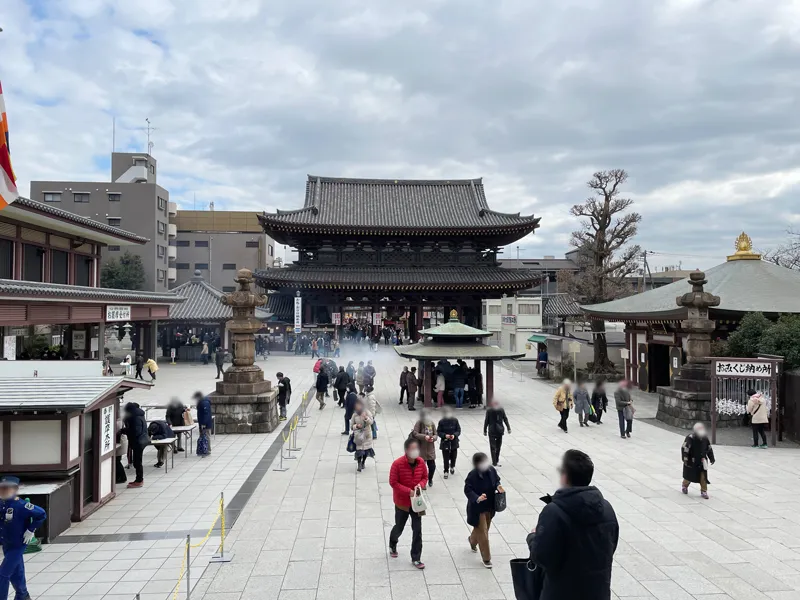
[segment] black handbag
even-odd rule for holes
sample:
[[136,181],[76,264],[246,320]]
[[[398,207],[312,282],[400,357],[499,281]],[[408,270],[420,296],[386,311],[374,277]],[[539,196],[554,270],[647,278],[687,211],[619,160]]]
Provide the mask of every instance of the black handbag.
[[515,558],[510,560],[510,566],[515,596],[517,600],[539,600],[542,594],[544,579],[543,569],[526,559]]
[[495,512],[503,512],[507,507],[507,501],[505,492],[495,492]]
[[354,434],[351,434],[348,439],[347,445],[346,448],[347,452],[352,453],[354,453],[357,449],[354,439]]

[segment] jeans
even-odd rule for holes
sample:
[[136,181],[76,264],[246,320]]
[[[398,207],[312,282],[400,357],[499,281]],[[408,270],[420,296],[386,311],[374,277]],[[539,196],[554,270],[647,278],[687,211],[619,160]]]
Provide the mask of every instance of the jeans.
[[437,405],[438,407],[442,407],[444,403],[444,391],[438,391],[437,394]]
[[395,549],[402,533],[409,518],[411,519],[412,534],[411,557],[412,561],[418,561],[421,559],[422,545],[422,539],[421,516],[409,509],[405,510],[399,508],[395,505],[395,524],[391,531],[389,541],[390,548]]
[[285,402],[283,403],[279,403],[279,416],[285,419],[286,417],[286,406]]
[[558,425],[562,430],[567,431],[567,423],[569,416],[570,412],[570,408],[566,408],[560,412],[560,416],[561,414],[560,420]]
[[767,440],[765,432],[765,424],[760,423],[758,424],[752,424],[753,444],[754,446],[758,445],[758,437],[760,434],[762,441],[762,445],[767,445]]
[[456,408],[461,408],[463,404],[464,398],[464,387],[456,387],[454,390],[454,395],[456,403]]
[[319,403],[321,409],[324,406],[325,402],[324,400],[325,396],[325,391],[319,391],[319,389],[316,393],[316,398]]
[[408,391],[406,386],[401,386],[400,399],[400,405],[401,403],[402,405],[404,396],[408,397]]
[[436,468],[435,459],[433,460],[426,460],[426,464],[428,469],[428,477],[429,485],[433,480],[434,475]]
[[139,483],[143,482],[143,463],[142,465],[144,447],[143,447],[134,444],[131,448],[132,452],[132,461],[135,471],[135,481]]
[[624,437],[632,432],[632,420],[625,419],[623,410],[618,410],[619,425],[621,437]]
[[445,472],[454,469],[457,457],[457,448],[449,449],[442,449],[443,463],[443,467]]
[[24,546],[19,548],[6,550],[0,568],[0,598],[7,599],[8,595],[9,583],[15,591],[15,599],[19,599],[28,597],[28,590],[27,590],[23,555],[25,548]]
[[588,424],[588,418],[589,412],[588,410],[584,411],[580,410],[576,412],[579,420],[579,424],[584,425],[584,424]]
[[208,365],[208,354],[203,354],[201,355],[202,359],[202,364],[204,365]]
[[472,546],[476,546],[480,549],[481,557],[484,562],[491,561],[491,555],[489,543],[489,530],[492,519],[492,513],[488,512],[480,513],[478,526],[474,527],[469,537],[469,542]]
[[349,432],[350,430],[350,422],[352,415],[353,414],[349,415],[345,414],[344,417],[344,432]]
[[499,463],[499,458],[502,445],[502,436],[490,436],[489,439],[491,459],[494,466],[497,466]]
[[224,374],[224,365],[217,364],[217,371],[216,378],[218,378],[222,375]]
[[373,420],[371,427],[373,439],[377,439],[377,435],[378,429],[377,424],[375,420]]

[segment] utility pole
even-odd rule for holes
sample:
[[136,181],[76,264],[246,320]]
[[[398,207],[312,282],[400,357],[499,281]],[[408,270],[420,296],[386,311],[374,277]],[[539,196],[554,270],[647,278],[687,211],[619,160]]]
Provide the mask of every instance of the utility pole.
[[151,126],[150,118],[146,118],[145,120],[147,124],[146,128],[147,138],[147,153],[150,154],[152,153],[152,148],[154,144],[151,141],[151,132],[155,131],[158,129]]
[[[650,289],[654,289],[652,275],[647,259],[648,252],[645,250],[642,255],[643,259],[643,272],[642,277],[644,282],[645,272],[646,272],[648,278],[650,283]],[[645,292],[646,290],[646,284],[645,287]]]

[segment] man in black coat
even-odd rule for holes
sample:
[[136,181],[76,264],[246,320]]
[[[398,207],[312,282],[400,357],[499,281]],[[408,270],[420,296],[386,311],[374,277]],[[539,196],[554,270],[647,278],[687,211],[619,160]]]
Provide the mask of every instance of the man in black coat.
[[613,556],[619,539],[619,527],[614,510],[596,487],[590,485],[594,469],[591,459],[583,452],[569,449],[563,456],[561,469],[561,487],[554,495],[542,498],[547,504],[540,514],[536,528],[527,538],[531,561],[544,569],[544,583],[540,600],[609,600],[611,596],[611,576]]
[[345,402],[345,397],[348,385],[351,381],[350,375],[346,372],[344,367],[341,365],[334,381],[334,389],[336,390],[338,397],[338,403],[340,407],[343,407]]
[[143,466],[142,464],[144,448],[150,443],[144,411],[140,408],[138,403],[130,402],[125,405],[122,433],[127,437],[131,459],[136,474],[135,481],[129,482],[127,487],[132,488],[139,488],[143,486]]
[[329,378],[325,368],[321,368],[317,376],[315,385],[316,391],[316,398],[319,403],[319,409],[322,410],[325,406],[324,398],[329,384]]
[[289,378],[284,376],[283,372],[278,372],[276,375],[277,381],[278,395],[277,399],[279,407],[279,420],[284,422],[287,418],[286,413],[286,407],[290,400],[292,390]]
[[358,397],[354,383],[350,382],[347,389],[348,391],[346,396],[344,405],[345,411],[344,420],[345,426],[342,435],[348,435],[350,432],[350,421],[354,412],[356,403],[358,401]]
[[443,478],[448,479],[449,474],[454,474],[454,470],[459,446],[459,439],[461,432],[460,424],[458,420],[454,415],[450,407],[445,407],[443,416],[437,425],[437,434],[441,440],[440,445],[440,449],[442,453],[444,466]]
[[138,353],[136,357],[135,366],[135,378],[140,379],[144,381],[142,374],[144,363],[144,358],[142,354]]
[[[173,397],[167,407],[165,416],[168,424],[173,427],[185,425],[184,415],[186,408],[177,397]],[[177,453],[182,452],[185,450],[181,447],[182,436],[178,434],[178,439],[177,446],[174,451]]]
[[217,368],[217,372],[216,379],[219,379],[224,372],[224,360],[225,350],[221,347],[217,349],[215,355],[215,364]]

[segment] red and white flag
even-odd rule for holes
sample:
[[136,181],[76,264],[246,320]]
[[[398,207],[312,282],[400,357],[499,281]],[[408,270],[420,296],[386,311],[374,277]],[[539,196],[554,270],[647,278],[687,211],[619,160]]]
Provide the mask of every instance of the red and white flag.
[[16,186],[14,173],[11,164],[9,145],[9,135],[8,124],[2,90],[2,86],[0,83],[0,211],[19,197]]

